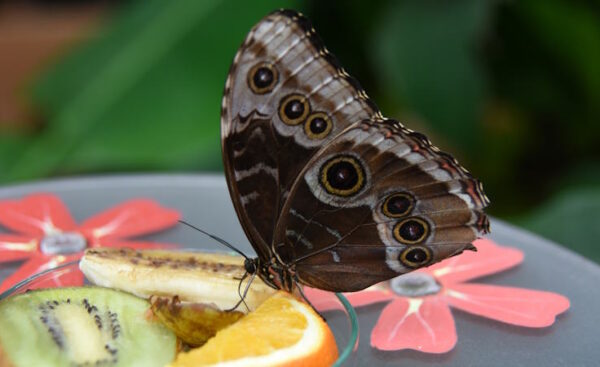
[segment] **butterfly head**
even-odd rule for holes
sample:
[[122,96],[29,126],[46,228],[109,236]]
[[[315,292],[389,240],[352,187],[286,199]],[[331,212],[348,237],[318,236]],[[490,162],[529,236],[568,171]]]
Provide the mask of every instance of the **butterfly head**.
[[257,270],[258,263],[259,259],[257,258],[253,259],[249,258],[246,258],[244,262],[244,266],[245,270],[248,274],[254,274]]

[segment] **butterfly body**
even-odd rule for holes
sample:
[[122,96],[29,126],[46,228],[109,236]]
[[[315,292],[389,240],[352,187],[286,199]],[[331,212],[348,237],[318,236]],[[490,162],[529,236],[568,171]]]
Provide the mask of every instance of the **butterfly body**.
[[300,283],[331,291],[355,291],[472,248],[471,242],[480,234],[488,231],[488,221],[483,209],[489,204],[480,182],[471,176],[454,158],[435,147],[425,136],[383,116],[355,79],[349,76],[323,44],[306,18],[294,11],[282,10],[265,17],[251,31],[235,57],[227,79],[222,107],[222,148],[230,192],[240,221],[258,256],[247,268],[254,271],[272,287],[291,290]]

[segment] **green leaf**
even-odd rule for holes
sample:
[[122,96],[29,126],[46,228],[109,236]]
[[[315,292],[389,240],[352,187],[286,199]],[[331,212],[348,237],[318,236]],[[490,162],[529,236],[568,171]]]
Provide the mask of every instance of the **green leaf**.
[[248,3],[241,1],[196,1],[190,0],[171,2],[154,0],[135,2],[122,10],[107,27],[98,40],[82,47],[39,84],[36,96],[43,110],[50,114],[50,121],[44,133],[19,156],[5,174],[8,180],[26,179],[58,173],[89,172],[108,170],[136,170],[198,168],[216,168],[220,166],[219,108],[224,83],[231,60],[251,26],[272,10],[287,3],[265,1]]
[[478,122],[481,117],[485,87],[485,81],[476,56],[476,46],[490,15],[493,1],[469,0],[446,2],[411,0],[400,2],[393,2],[390,8],[383,12],[381,23],[373,38],[373,64],[379,68],[380,81],[407,109],[423,118],[442,134],[455,142],[460,142],[463,147],[473,150],[478,132]]
[[576,2],[556,0],[532,0],[519,3],[518,9],[522,18],[536,37],[537,42],[544,47],[555,62],[561,63],[573,79],[579,83],[584,94],[590,98],[589,102],[594,103],[597,111],[600,94],[600,24],[598,20],[598,13],[594,11],[594,7]]
[[23,133],[2,130],[0,132],[0,177],[2,177],[1,171],[3,172],[14,163],[15,157],[18,157],[24,149],[30,142],[32,140],[31,136]]
[[600,263],[600,251],[598,247],[598,240],[600,236],[600,222],[598,214],[600,210],[600,188],[597,184],[596,187],[578,188],[572,188],[564,191],[529,215],[516,220],[523,226],[568,247],[595,261]]

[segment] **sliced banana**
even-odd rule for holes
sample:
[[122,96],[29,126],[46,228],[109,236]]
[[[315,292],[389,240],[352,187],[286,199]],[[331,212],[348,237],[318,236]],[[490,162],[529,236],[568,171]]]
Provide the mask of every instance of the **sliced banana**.
[[[101,286],[119,289],[147,299],[152,295],[169,297],[176,296],[183,302],[211,304],[222,310],[228,310],[234,307],[240,300],[238,289],[241,279],[245,273],[242,256],[212,253],[154,250],[140,250],[105,248],[93,248],[86,251],[79,264],[81,270],[91,283]],[[275,293],[274,289],[265,284],[261,279],[255,277],[244,300],[251,312],[267,298]],[[249,311],[242,302],[236,310],[243,312]],[[241,286],[243,292],[250,277],[246,277]]]

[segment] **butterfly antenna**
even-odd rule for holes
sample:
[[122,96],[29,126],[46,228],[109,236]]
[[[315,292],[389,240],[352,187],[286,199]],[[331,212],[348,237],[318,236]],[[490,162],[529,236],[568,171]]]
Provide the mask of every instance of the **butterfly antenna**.
[[219,237],[205,231],[183,220],[178,220],[178,222],[198,231],[203,234],[215,240],[221,244],[225,246],[234,251],[245,258],[245,259],[249,259],[247,255],[245,255],[242,251],[238,249],[234,246],[223,239]]

